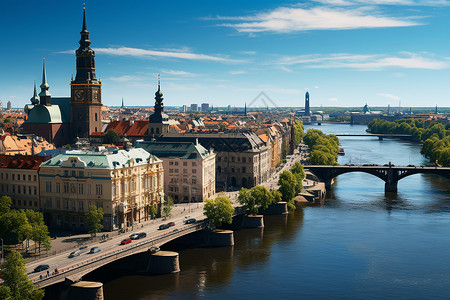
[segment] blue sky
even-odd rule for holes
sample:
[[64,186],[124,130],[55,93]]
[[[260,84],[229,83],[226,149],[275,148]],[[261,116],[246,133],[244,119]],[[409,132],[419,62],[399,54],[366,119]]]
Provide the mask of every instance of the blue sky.
[[[126,105],[153,105],[157,81],[157,74],[161,74],[161,84],[166,106],[208,102],[215,106],[243,106],[245,102],[250,103],[263,90],[276,106],[303,106],[304,92],[309,89],[312,106],[363,106],[366,102],[371,106],[433,106],[450,107],[450,0],[326,0],[304,1],[133,1],[112,1],[88,0],[86,4],[87,25],[96,55],[96,72],[102,79],[102,102],[109,106],[119,105],[123,96]],[[40,84],[42,71],[42,58],[46,57],[47,75],[51,95],[56,96],[70,96],[70,76],[75,73],[75,53],[80,37],[83,1],[37,1],[9,0],[3,2],[0,17],[2,32],[0,75],[0,99],[4,104],[11,99],[14,107],[24,107],[32,96],[33,80]],[[255,100],[254,106],[263,105]]]

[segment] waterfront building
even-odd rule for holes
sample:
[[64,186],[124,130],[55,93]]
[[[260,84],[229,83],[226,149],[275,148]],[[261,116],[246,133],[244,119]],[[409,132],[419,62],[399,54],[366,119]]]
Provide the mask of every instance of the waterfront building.
[[167,195],[172,197],[175,203],[197,202],[201,202],[211,197],[215,194],[215,161],[216,155],[212,150],[208,150],[200,144],[197,139],[195,143],[187,142],[161,142],[157,141],[145,142],[139,142],[136,146],[142,148],[161,159],[163,161],[164,175],[164,189]]
[[222,189],[226,190],[231,187],[251,187],[259,185],[270,177],[270,170],[271,162],[269,150],[266,144],[253,132],[249,131],[245,132],[221,133],[184,133],[180,134],[174,133],[167,133],[156,140],[160,142],[185,142],[196,143],[197,139],[201,145],[207,149],[213,149],[216,155],[216,187]]
[[202,103],[201,106],[201,111],[204,112],[208,112],[209,110],[209,103]]
[[12,207],[19,209],[29,209],[38,210],[40,209],[39,200],[39,182],[38,173],[41,163],[45,161],[48,157],[32,155],[0,155],[0,194],[2,195],[10,196],[12,200]]
[[159,210],[164,194],[162,161],[143,149],[118,150],[110,151],[98,147],[97,151],[73,150],[56,156],[42,164],[39,174],[40,182],[40,206],[47,218],[49,225],[55,228],[86,231],[88,227],[85,221],[85,215],[92,204],[104,211],[103,227],[108,231],[118,229],[149,219],[148,210],[151,205],[156,205]]

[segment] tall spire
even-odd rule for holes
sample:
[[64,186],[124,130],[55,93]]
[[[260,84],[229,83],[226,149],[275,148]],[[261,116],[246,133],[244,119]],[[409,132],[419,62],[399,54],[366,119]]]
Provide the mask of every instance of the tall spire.
[[51,95],[48,90],[50,86],[48,85],[47,80],[45,64],[45,59],[44,57],[43,63],[43,67],[42,84],[40,85],[41,91],[39,94],[40,102],[41,104],[46,105],[51,105]]
[[37,94],[36,84],[36,80],[34,80],[34,91],[33,95],[30,99],[31,103],[34,105],[40,104],[39,103],[39,98]]
[[121,108],[124,108],[124,100],[122,96],[122,103]]
[[83,19],[82,32],[88,32],[87,29],[86,23],[85,10],[85,3],[83,3]]

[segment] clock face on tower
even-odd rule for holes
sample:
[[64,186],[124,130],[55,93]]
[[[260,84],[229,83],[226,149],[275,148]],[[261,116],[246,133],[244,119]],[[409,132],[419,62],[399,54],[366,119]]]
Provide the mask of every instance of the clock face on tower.
[[93,101],[98,101],[98,92],[100,91],[96,90],[93,90],[92,95]]
[[75,100],[82,101],[80,100],[84,100],[84,90],[75,90],[74,92],[74,96]]

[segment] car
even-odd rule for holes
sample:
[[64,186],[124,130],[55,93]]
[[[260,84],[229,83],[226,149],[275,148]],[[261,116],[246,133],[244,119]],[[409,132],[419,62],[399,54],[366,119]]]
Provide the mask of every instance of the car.
[[148,235],[144,232],[140,232],[142,233],[138,233],[138,239],[144,238]]
[[175,223],[174,222],[170,222],[166,224],[170,227],[175,226]]
[[127,239],[122,240],[120,244],[123,245],[128,244],[132,242],[132,239],[131,238],[127,238]]
[[44,264],[42,265],[38,265],[34,270],[34,272],[38,272],[49,269],[49,265],[48,264]]
[[167,224],[163,224],[159,226],[159,230],[163,230],[168,228],[171,227]]
[[91,248],[89,253],[96,253],[101,251],[100,247],[95,247]]
[[194,218],[189,218],[191,219],[187,219],[185,222],[185,224],[189,224],[196,223],[196,219]]
[[79,250],[71,252],[69,256],[68,257],[68,258],[72,258],[80,255],[80,251]]
[[133,233],[135,234],[130,235],[130,239],[134,240],[139,239],[139,237],[138,233]]

